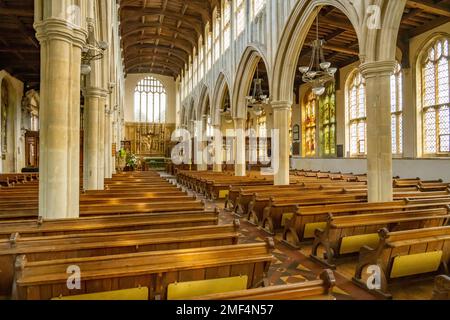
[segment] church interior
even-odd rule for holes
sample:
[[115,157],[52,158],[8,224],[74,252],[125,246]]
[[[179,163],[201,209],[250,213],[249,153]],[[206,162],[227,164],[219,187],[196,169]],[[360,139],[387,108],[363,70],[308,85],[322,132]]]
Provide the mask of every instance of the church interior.
[[0,0],[0,300],[450,300],[450,0]]

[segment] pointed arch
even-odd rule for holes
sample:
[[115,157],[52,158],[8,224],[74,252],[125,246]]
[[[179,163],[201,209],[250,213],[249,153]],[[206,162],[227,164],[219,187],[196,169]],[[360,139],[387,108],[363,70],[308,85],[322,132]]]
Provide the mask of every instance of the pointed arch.
[[221,107],[223,102],[225,98],[225,95],[227,91],[230,96],[230,103],[231,101],[230,82],[228,77],[224,73],[220,73],[215,83],[214,91],[213,96],[213,100],[211,101],[212,107],[211,111],[213,116],[213,125],[221,125]]
[[265,53],[255,45],[249,45],[245,50],[243,54],[236,73],[232,97],[232,115],[237,118],[245,119],[247,112],[245,107],[246,103],[245,99],[251,87],[253,78],[257,67],[261,59],[265,64],[269,81],[269,90],[271,93],[271,69],[267,59]]

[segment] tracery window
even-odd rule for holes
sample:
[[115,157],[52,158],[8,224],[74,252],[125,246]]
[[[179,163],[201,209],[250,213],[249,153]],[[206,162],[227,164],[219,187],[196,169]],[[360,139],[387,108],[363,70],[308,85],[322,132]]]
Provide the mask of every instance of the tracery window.
[[325,94],[322,95],[319,100],[319,107],[320,129],[319,134],[321,155],[327,157],[336,155],[336,103],[335,84],[331,83],[327,85]]
[[317,97],[313,93],[310,88],[303,99],[302,110],[303,148],[303,152],[306,157],[312,157],[316,155],[316,115]]
[[350,142],[350,156],[361,156],[366,154],[366,137],[367,127],[366,104],[366,90],[365,81],[361,74],[356,70],[352,75],[350,80],[347,95],[348,93],[348,111]]
[[146,77],[138,83],[135,89],[135,121],[143,123],[165,123],[165,117],[167,105],[167,97],[165,88],[160,81],[152,77]]
[[427,50],[421,66],[422,80],[421,79],[422,95],[422,112],[423,134],[423,153],[426,155],[446,155],[450,154],[450,103],[449,99],[450,95],[449,80],[449,38],[440,38],[433,43]]
[[403,76],[402,72],[401,65],[397,63],[395,73],[391,77],[391,123],[392,145],[392,153],[395,155],[401,155],[403,152]]
[[246,0],[236,0],[236,38],[244,31],[246,19],[245,18]]

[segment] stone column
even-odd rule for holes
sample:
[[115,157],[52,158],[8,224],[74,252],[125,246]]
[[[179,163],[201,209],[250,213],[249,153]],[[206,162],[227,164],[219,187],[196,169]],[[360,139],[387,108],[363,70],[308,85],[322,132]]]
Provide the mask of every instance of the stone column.
[[245,141],[246,143],[245,130],[245,119],[239,118],[234,118],[235,132],[235,176],[246,176],[246,148]]
[[392,153],[391,130],[391,113],[390,90],[390,78],[395,69],[396,61],[381,61],[362,64],[360,67],[360,71],[366,81],[366,98],[367,120],[367,157],[368,179],[368,202],[379,202],[392,201],[393,197],[392,174]]
[[205,118],[201,118],[203,119],[197,123],[197,126],[195,136],[197,140],[198,145],[196,145],[196,149],[198,146],[197,155],[197,171],[207,171],[208,169],[208,165],[206,161],[205,156],[207,146],[206,137],[206,123]]
[[274,131],[272,137],[272,167],[274,170],[274,185],[289,185],[290,181],[289,175],[290,167],[290,142],[289,137],[290,115],[291,103],[287,102],[272,102],[273,114],[273,125]]
[[109,107],[105,109],[105,147],[104,157],[105,161],[105,178],[112,178],[112,137],[111,139],[112,133],[112,125],[111,116],[112,112],[110,107]]
[[223,170],[223,137],[221,133],[221,129],[220,125],[215,125],[214,128],[214,160],[213,171],[216,172],[222,172]]
[[105,170],[104,168],[105,158],[104,154],[105,150],[104,136],[106,96],[107,92],[100,88],[90,88],[86,90],[85,97],[86,102],[85,111],[85,143],[84,147],[85,151],[84,176],[84,190],[104,190],[104,185]]
[[81,49],[85,43],[87,33],[79,27],[63,19],[55,17],[48,12],[50,8],[46,12],[51,17],[40,20],[36,19],[35,28],[37,32],[36,36],[41,45],[40,132],[40,168],[39,191],[39,215],[45,219],[56,219],[75,218],[79,216],[79,205],[80,175],[79,171],[80,147],[80,77]]

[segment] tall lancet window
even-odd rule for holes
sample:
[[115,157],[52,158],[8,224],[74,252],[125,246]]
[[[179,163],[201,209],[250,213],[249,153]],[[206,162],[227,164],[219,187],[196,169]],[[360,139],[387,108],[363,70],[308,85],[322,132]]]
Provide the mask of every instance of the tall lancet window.
[[392,153],[395,155],[401,155],[403,152],[403,89],[403,85],[402,70],[400,64],[397,63],[396,69],[395,73],[391,77],[391,122],[392,144]]
[[165,123],[165,119],[167,104],[167,100],[166,89],[160,81],[152,77],[146,77],[138,83],[135,89],[135,121],[143,123]]
[[365,81],[361,74],[357,71],[355,71],[350,78],[347,94],[348,99],[347,103],[348,111],[348,115],[349,123],[348,121],[350,140],[350,156],[354,157],[357,156],[361,156],[366,154],[366,137],[367,127],[366,104],[366,88]]
[[427,50],[421,65],[421,75],[422,101],[423,151],[424,155],[446,155],[450,154],[450,110],[449,63],[449,38],[440,38],[433,43]]

